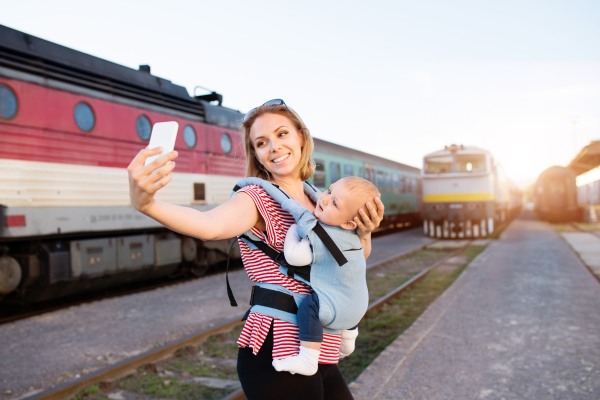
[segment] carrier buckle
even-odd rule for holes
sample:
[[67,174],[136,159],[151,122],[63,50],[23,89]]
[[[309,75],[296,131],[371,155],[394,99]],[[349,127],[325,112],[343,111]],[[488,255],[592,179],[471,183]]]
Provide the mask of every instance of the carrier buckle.
[[279,252],[275,258],[275,262],[279,264],[281,266],[286,267],[286,268],[290,266],[285,258],[285,256],[283,252]]
[[253,285],[252,288],[250,300],[249,305],[253,306],[254,304],[254,299],[255,293],[257,286],[258,285]]

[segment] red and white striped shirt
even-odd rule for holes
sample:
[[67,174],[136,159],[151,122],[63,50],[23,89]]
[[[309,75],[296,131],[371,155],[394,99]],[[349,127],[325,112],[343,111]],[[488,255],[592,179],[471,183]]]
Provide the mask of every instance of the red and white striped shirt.
[[[281,359],[299,354],[299,332],[298,327],[290,323],[256,313],[250,313],[239,338],[237,343],[239,347],[252,347],[254,355],[258,353],[268,333],[271,323],[273,324],[274,345],[273,350],[273,359]],[[286,234],[291,224],[295,223],[294,218],[275,201],[259,186],[251,185],[238,190],[249,195],[253,200],[266,223],[266,235],[256,228],[252,228],[252,233],[278,251],[283,252],[283,246]],[[303,294],[309,294],[313,291],[309,285],[291,278],[279,271],[279,265],[261,251],[257,249],[250,249],[243,240],[238,240],[245,269],[250,279],[255,282],[278,284],[293,292]],[[324,334],[319,363],[326,364],[337,364],[339,360],[340,335]]]

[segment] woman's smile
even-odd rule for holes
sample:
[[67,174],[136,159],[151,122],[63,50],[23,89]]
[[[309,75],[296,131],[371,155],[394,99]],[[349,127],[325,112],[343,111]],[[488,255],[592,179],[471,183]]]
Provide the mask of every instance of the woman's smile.
[[273,163],[280,163],[284,161],[289,157],[290,153],[286,153],[288,154],[285,154],[276,158],[271,161]]

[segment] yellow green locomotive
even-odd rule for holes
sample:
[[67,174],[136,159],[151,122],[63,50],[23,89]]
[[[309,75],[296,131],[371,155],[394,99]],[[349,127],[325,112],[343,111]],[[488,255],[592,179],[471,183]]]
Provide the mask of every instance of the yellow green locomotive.
[[423,199],[423,223],[424,233],[432,237],[445,238],[456,238],[485,237],[492,233],[496,222],[501,222],[521,209],[521,192],[508,178],[503,168],[489,151],[473,147],[450,145],[441,150],[425,156],[422,173]]

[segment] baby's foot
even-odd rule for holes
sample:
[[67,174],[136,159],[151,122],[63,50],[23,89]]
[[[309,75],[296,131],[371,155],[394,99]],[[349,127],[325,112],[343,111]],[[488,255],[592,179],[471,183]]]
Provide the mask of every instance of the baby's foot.
[[341,335],[341,343],[339,351],[339,358],[343,358],[349,355],[354,351],[355,347],[355,341],[358,334],[358,328],[351,330],[342,330]]
[[300,346],[300,351],[298,355],[281,359],[275,359],[272,363],[273,367],[278,371],[287,371],[293,374],[297,373],[303,375],[310,376],[315,374],[318,369],[318,361],[320,353],[320,350],[312,349]]

